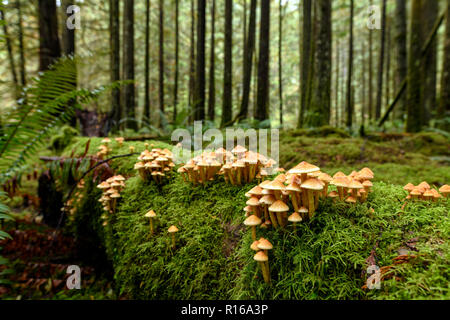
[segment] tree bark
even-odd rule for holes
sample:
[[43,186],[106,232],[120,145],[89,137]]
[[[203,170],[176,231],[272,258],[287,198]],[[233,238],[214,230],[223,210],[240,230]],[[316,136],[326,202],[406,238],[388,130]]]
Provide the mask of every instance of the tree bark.
[[205,32],[206,10],[206,0],[197,0],[197,16],[198,20],[197,25],[197,46],[196,69],[196,86],[194,103],[195,107],[195,120],[205,120]]
[[[401,85],[402,81],[406,78],[407,74],[407,19],[406,4],[406,0],[396,0],[395,23],[396,34],[395,38],[396,60],[396,65],[397,67],[395,77],[396,88],[398,89]],[[394,115],[394,119],[403,120],[406,113],[406,100],[403,96],[399,102],[398,108]]]
[[160,113],[158,119],[159,117],[159,125],[161,128],[165,108],[164,101],[164,0],[159,0],[159,109]]
[[[368,70],[369,68],[368,75],[369,79],[368,80],[368,116],[371,121],[374,117],[373,98],[373,33],[372,29],[368,29],[369,35],[369,63]],[[370,0],[370,7],[372,4],[372,0]]]
[[221,127],[225,127],[231,122],[232,116],[232,70],[233,66],[232,61],[232,32],[233,34],[232,24],[233,16],[232,18],[233,0],[225,0],[225,40],[224,47],[225,45],[224,54],[224,74],[223,95],[222,118]]
[[39,60],[39,71],[46,71],[52,63],[61,56],[61,49],[58,34],[58,30],[57,9],[55,0],[38,0],[39,24],[39,37],[40,41]]
[[238,121],[246,118],[248,114],[249,99],[251,87],[252,74],[253,62],[253,56],[255,48],[256,22],[256,12],[257,0],[251,0],[250,7],[250,14],[248,28],[248,32],[246,38],[247,42],[244,48],[244,64],[243,87],[243,92],[241,106],[240,111],[237,117]]
[[279,34],[278,53],[278,66],[279,88],[279,110],[280,124],[282,127],[283,123],[283,95],[282,62],[282,33],[283,11],[282,0],[280,0],[279,3]]
[[216,0],[212,0],[211,13],[211,31],[210,54],[210,63],[209,76],[208,109],[208,118],[211,122],[215,120],[215,80],[215,14]]
[[[422,102],[423,106],[422,113],[423,125],[428,126],[431,117],[431,113],[436,111],[436,95],[437,73],[437,41],[435,38],[431,44],[429,49],[424,58],[422,66],[423,70],[423,100]],[[422,25],[424,30],[423,33],[425,35],[429,34],[433,29],[434,24],[438,16],[439,5],[438,1],[424,1],[422,13]]]
[[423,0],[412,0],[411,6],[410,33],[408,68],[407,104],[408,109],[406,131],[409,132],[417,132],[421,130],[422,123],[421,119],[422,115],[422,102],[421,98],[422,80],[421,68],[420,67],[422,33],[421,16],[422,6]]
[[382,11],[381,30],[380,47],[380,51],[378,69],[377,93],[375,116],[376,120],[380,119],[381,113],[382,98],[383,88],[383,78],[384,64],[385,48],[386,26],[386,0],[382,0]]
[[336,66],[335,87],[335,127],[339,127],[340,120],[339,115],[339,86],[340,80],[339,82],[340,70],[340,48],[339,41],[337,41],[336,44]]
[[[386,85],[385,94],[385,101],[384,105],[389,105],[390,99],[390,89],[391,59],[391,33],[390,22],[388,19],[386,22],[386,62],[385,83],[385,87]],[[381,117],[381,112],[380,115]]]
[[20,83],[23,89],[26,85],[26,65],[24,53],[25,52],[25,48],[23,38],[24,38],[23,25],[23,18],[21,2],[20,0],[16,0],[17,9],[18,13],[18,29],[19,35],[18,33],[19,47],[19,63],[20,79]]
[[191,0],[191,26],[190,47],[190,51],[189,82],[188,105],[190,110],[189,115],[189,123],[191,123],[194,117],[195,111],[194,107],[195,85],[195,72],[196,68],[195,61],[195,28],[196,24],[195,19],[195,5],[194,0]]
[[258,76],[257,99],[257,107],[255,115],[255,119],[262,121],[269,119],[269,74],[270,38],[270,0],[261,0],[260,23],[259,57],[258,66]]
[[[110,20],[110,82],[120,81],[120,39],[119,8],[119,0],[109,0]],[[111,92],[111,117],[115,122],[117,127],[122,117],[121,99],[121,95],[120,88],[114,88]]]
[[5,40],[10,68],[12,78],[14,87],[14,91],[16,99],[20,98],[19,97],[19,84],[16,69],[15,63],[12,46],[11,39],[11,37],[9,33],[6,20],[4,8],[0,7],[0,20],[4,22],[3,25],[3,29]]
[[[441,88],[440,101],[437,112],[437,116],[442,119],[450,117],[450,0],[447,0],[446,3],[447,7],[446,12],[446,24],[444,38],[444,48],[443,61],[441,83]],[[439,127],[444,130],[450,131],[450,124],[448,120],[447,122],[438,124]]]
[[[134,53],[134,0],[124,0],[123,25],[123,76],[124,80],[135,80]],[[125,114],[127,120],[125,124],[126,128],[137,130],[137,122],[135,116],[135,84],[131,83],[124,86],[123,94]]]
[[[73,56],[75,53],[75,29],[69,29],[64,22],[63,27],[62,37],[63,49],[63,53],[68,56]],[[74,4],[72,0],[63,0],[62,3],[62,7],[66,16],[68,17],[73,13],[67,13],[67,9]]]
[[311,45],[312,23],[312,4],[311,0],[303,0],[303,23],[302,30],[303,38],[302,42],[301,65],[301,90],[300,109],[297,126],[299,128],[303,127],[304,120],[304,116],[306,111],[306,103],[308,94],[308,90],[309,66],[311,63]]
[[144,108],[144,114],[146,121],[150,121],[150,116],[151,112],[150,108],[150,4],[151,6],[150,0],[146,0],[146,9],[145,32],[145,76],[144,74],[145,79]]
[[353,112],[351,95],[352,93],[352,86],[353,64],[353,30],[354,8],[354,1],[350,0],[350,21],[349,38],[348,61],[348,68],[346,100],[346,113],[347,115],[346,126],[351,133],[353,121]]

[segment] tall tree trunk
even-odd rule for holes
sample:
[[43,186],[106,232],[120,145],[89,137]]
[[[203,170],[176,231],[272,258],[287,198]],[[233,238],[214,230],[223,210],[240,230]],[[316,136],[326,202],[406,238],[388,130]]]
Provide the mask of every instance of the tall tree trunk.
[[308,94],[309,72],[309,67],[312,61],[311,58],[311,48],[312,20],[312,0],[303,0],[303,19],[302,34],[303,34],[301,58],[301,90],[300,109],[297,126],[299,128],[303,127],[304,120],[304,116],[306,111],[306,103]]
[[52,63],[61,56],[61,49],[58,34],[57,8],[55,0],[38,0],[39,24],[39,37],[40,41],[39,60],[39,71],[46,71]]
[[177,116],[178,96],[178,92],[179,70],[179,0],[175,0],[175,73],[174,94],[174,104],[173,121],[175,122]]
[[[443,61],[441,81],[441,88],[440,101],[437,112],[437,116],[442,119],[450,117],[450,0],[446,0],[446,23],[444,37],[444,48]],[[438,125],[440,128],[445,130],[450,131],[450,124],[448,121]]]
[[245,52],[245,48],[247,41],[247,0],[243,0],[243,46]]
[[18,13],[18,33],[19,47],[19,63],[20,79],[20,83],[22,87],[22,88],[26,86],[26,67],[25,58],[24,54],[25,50],[23,38],[24,38],[23,23],[23,19],[21,2],[20,0],[16,0],[16,4]]
[[206,0],[197,0],[197,16],[198,20],[197,25],[197,43],[196,74],[196,86],[194,103],[195,107],[195,120],[205,120],[205,33],[206,11]]
[[281,127],[283,124],[283,95],[282,62],[282,34],[283,28],[282,30],[283,24],[282,26],[283,18],[283,11],[282,0],[280,0],[279,3],[279,32],[278,39],[279,37],[278,50],[278,67],[279,89],[279,114]]
[[386,86],[385,93],[385,104],[383,105],[389,105],[390,99],[390,73],[391,65],[391,33],[390,22],[388,19],[386,22],[386,64],[385,85]]
[[380,47],[380,51],[378,69],[377,93],[375,116],[376,120],[380,119],[381,113],[382,98],[383,88],[383,76],[384,66],[385,48],[386,26],[386,0],[382,0],[382,13],[381,30]]
[[[422,64],[424,80],[423,87],[423,101],[422,99],[423,108],[422,113],[423,125],[427,126],[431,117],[431,113],[435,111],[436,105],[436,95],[437,73],[437,40],[434,38],[425,56]],[[438,17],[439,5],[438,1],[424,1],[422,13],[422,18],[423,34],[427,35],[431,33],[437,18]]]
[[361,125],[363,129],[365,125],[366,106],[365,102],[366,92],[366,65],[364,57],[365,57],[365,46],[366,44],[364,40],[363,40],[361,44],[361,64],[362,68],[361,75],[361,85],[362,83],[361,92]]
[[422,88],[422,74],[420,65],[422,38],[422,32],[421,15],[423,0],[412,0],[411,8],[410,31],[409,56],[408,61],[408,75],[407,98],[407,108],[408,106],[406,132],[417,132],[421,130],[422,104],[421,90]]
[[[407,19],[406,4],[407,0],[396,0],[395,23],[396,34],[394,44],[395,42],[396,54],[396,65],[397,67],[395,75],[395,81],[397,90],[401,85],[402,81],[406,78],[407,74]],[[403,96],[398,103],[399,105],[394,115],[395,119],[403,120],[406,113],[406,100],[404,96]]]
[[336,44],[336,66],[335,87],[335,127],[339,127],[339,99],[339,86],[340,80],[339,82],[340,71],[340,67],[339,69],[340,63],[340,48],[339,41],[337,41]]
[[255,119],[262,121],[269,119],[269,75],[270,37],[270,0],[261,0],[260,36],[259,43],[258,76],[257,99],[257,107],[255,115]]
[[310,107],[306,120],[307,125],[310,127],[316,127],[330,124],[329,123],[330,119],[331,97],[331,92],[332,44],[331,11],[332,9],[331,0],[318,0],[314,3],[317,6],[318,26],[316,41],[317,50],[315,50],[315,60],[314,58],[316,80],[313,83]]
[[[370,29],[368,30],[369,34],[369,63],[368,70],[369,68],[368,77],[369,77],[368,82],[368,116],[371,121],[374,117],[373,94],[373,48],[373,31],[374,30]],[[372,0],[369,1],[370,5],[372,5]]]
[[[120,39],[119,8],[119,0],[109,0],[110,20],[110,82],[120,81]],[[121,95],[120,88],[113,88],[111,94],[111,117],[115,122],[117,127],[122,117],[121,99]]]
[[5,16],[4,8],[0,7],[0,20],[3,21],[3,29],[5,40],[10,68],[12,78],[14,86],[14,90],[16,99],[20,98],[19,97],[19,84],[16,69],[15,63],[12,46],[11,39],[11,37],[9,33]]
[[232,18],[233,0],[225,0],[225,39],[224,48],[224,72],[223,95],[222,118],[221,127],[224,127],[231,122],[232,116],[232,45],[232,35],[233,31],[232,26]]
[[195,85],[195,76],[196,78],[195,72],[196,68],[195,61],[195,28],[196,24],[195,13],[195,4],[194,0],[191,0],[191,28],[190,45],[190,49],[189,80],[189,91],[188,95],[189,117],[189,123],[193,122],[195,111],[194,107]]
[[[64,22],[63,27],[62,33],[63,53],[68,56],[76,54],[75,53],[75,29],[73,28],[68,28]],[[74,1],[70,0],[63,0],[62,3],[62,7],[64,11],[68,18],[72,13],[67,13],[67,9],[71,6],[74,5]]]
[[159,119],[159,125],[161,128],[165,108],[164,101],[164,0],[159,0],[159,112],[160,110]]
[[[134,0],[124,0],[123,25],[123,76],[124,80],[135,80],[134,55]],[[135,116],[135,84],[131,83],[124,86],[123,94],[125,114],[127,119],[125,126],[130,129],[137,130],[137,122]]]
[[150,116],[151,112],[150,107],[150,4],[151,6],[150,0],[146,0],[146,5],[145,40],[145,76],[144,74],[145,79],[144,108],[144,114],[146,121],[150,121]]
[[249,99],[251,87],[252,74],[253,60],[253,56],[255,48],[256,21],[256,12],[257,0],[251,0],[250,9],[250,15],[249,19],[248,32],[246,38],[247,42],[244,48],[244,65],[243,86],[243,90],[241,106],[240,111],[237,117],[238,121],[246,118],[248,114]]
[[215,119],[215,82],[215,14],[216,0],[212,0],[211,13],[211,31],[210,54],[210,64],[209,75],[208,110],[208,119],[212,121],[216,120]]
[[347,85],[346,108],[346,113],[347,115],[346,126],[351,133],[353,121],[353,112],[351,95],[352,93],[352,86],[353,64],[353,30],[354,8],[354,1],[350,0],[350,21],[349,38],[348,61],[348,68]]

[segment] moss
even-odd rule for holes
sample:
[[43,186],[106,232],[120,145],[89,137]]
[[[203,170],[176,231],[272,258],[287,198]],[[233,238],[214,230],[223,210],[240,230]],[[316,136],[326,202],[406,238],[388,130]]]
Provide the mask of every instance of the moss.
[[52,136],[51,140],[50,141],[50,146],[54,151],[59,152],[66,148],[70,144],[72,140],[75,136],[79,135],[78,131],[72,127],[68,126],[63,126],[58,130],[58,134]]

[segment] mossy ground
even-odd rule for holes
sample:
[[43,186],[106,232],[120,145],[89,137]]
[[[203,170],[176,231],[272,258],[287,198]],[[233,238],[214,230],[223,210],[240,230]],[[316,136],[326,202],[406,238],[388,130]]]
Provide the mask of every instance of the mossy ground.
[[[352,206],[327,200],[321,202],[317,213],[311,222],[300,224],[295,234],[291,228],[284,230],[258,230],[258,237],[263,236],[273,242],[274,250],[269,253],[272,283],[266,286],[250,249],[251,235],[242,225],[244,217],[242,209],[245,203],[244,193],[253,186],[234,187],[219,181],[194,187],[175,175],[162,187],[135,177],[132,169],[135,157],[114,160],[111,165],[119,173],[130,176],[117,212],[111,217],[107,226],[101,227],[101,208],[97,200],[99,193],[92,186],[86,190],[90,196],[84,203],[74,219],[92,219],[91,228],[96,233],[113,266],[117,293],[141,299],[450,299],[449,234],[448,201],[409,203],[403,207],[404,192],[401,187],[408,182],[418,183],[425,180],[432,184],[449,183],[450,173],[447,165],[429,159],[432,155],[448,156],[448,141],[444,139],[438,146],[419,145],[414,141],[423,141],[423,137],[408,137],[400,141],[381,142],[337,137],[313,137],[284,134],[281,136],[280,164],[287,168],[303,160],[318,164],[323,170],[332,174],[340,169],[348,174],[351,170],[369,166],[375,173],[374,191],[366,203]],[[394,266],[390,272],[393,277],[382,281],[381,290],[365,290],[367,259],[371,256],[379,267],[393,265],[393,258],[406,251],[417,256],[408,263]],[[149,222],[143,215],[151,208],[158,214],[157,232],[149,236]],[[83,154],[86,138],[77,138],[75,144],[66,149],[65,154]],[[167,230],[174,223],[181,230],[177,235],[177,248],[172,251]],[[129,145],[134,145],[137,153],[143,150],[143,142],[129,142],[119,149],[114,146],[112,155],[127,153]],[[100,139],[94,138],[91,142],[91,154],[100,144]],[[170,147],[163,143],[149,141],[157,147]]]

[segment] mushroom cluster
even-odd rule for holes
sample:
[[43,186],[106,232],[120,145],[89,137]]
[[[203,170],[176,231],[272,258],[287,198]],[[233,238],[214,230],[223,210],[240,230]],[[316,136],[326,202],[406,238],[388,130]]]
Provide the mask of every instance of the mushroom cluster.
[[[100,183],[97,187],[102,190],[102,196],[98,201],[102,204],[105,211],[109,213],[114,213],[116,209],[118,199],[121,197],[120,192],[125,186],[125,178],[121,175],[117,175],[107,179],[107,180]],[[107,216],[103,216],[104,218]]]
[[100,142],[103,144],[98,147],[98,150],[97,155],[100,159],[104,159],[102,158],[105,157],[110,153],[111,153],[112,149],[109,144],[110,144],[111,140],[110,138],[105,138]]
[[151,179],[158,184],[162,184],[167,175],[175,165],[172,161],[173,155],[171,151],[167,149],[163,149],[155,148],[150,151],[148,148],[148,144],[144,144],[146,145],[146,149],[142,152],[138,158],[139,161],[134,165],[134,169],[137,170],[140,176],[144,180],[149,180]]
[[411,183],[409,183],[402,188],[408,192],[407,200],[419,200],[432,201],[436,201],[444,195],[445,198],[449,197],[450,191],[450,185],[444,185],[438,190],[431,188],[429,184],[425,180],[419,184],[420,185],[415,186]]
[[67,201],[61,210],[67,212],[71,215],[75,214],[76,210],[76,205],[80,203],[84,196],[81,189],[84,189],[85,183],[84,179],[81,179],[77,184],[76,188],[80,190],[75,192],[72,198]]
[[331,192],[328,196],[332,198],[337,198],[338,196],[340,200],[348,203],[353,204],[357,202],[366,202],[368,195],[372,190],[373,183],[370,181],[374,178],[374,174],[371,169],[366,167],[358,171],[354,171],[348,175],[348,176],[341,172],[337,172],[333,177],[330,183],[337,187],[337,192]]
[[245,147],[238,145],[230,151],[223,148],[218,149],[213,152],[205,152],[191,159],[183,166],[178,169],[178,173],[182,174],[184,180],[189,181],[195,185],[204,183],[208,181],[213,181],[217,175],[222,175],[227,183],[234,185],[241,185],[246,183],[250,183],[256,179],[260,181],[269,175],[276,163],[274,159],[269,159],[259,153],[247,150]]
[[251,245],[250,248],[257,252],[254,256],[254,260],[258,262],[260,265],[264,280],[266,283],[270,283],[270,273],[269,264],[268,251],[273,249],[273,245],[266,239],[261,237],[259,240],[255,240]]

